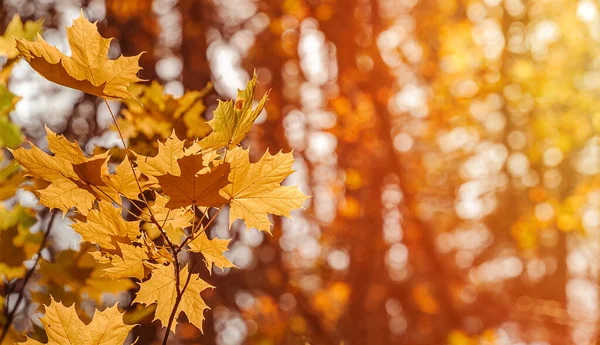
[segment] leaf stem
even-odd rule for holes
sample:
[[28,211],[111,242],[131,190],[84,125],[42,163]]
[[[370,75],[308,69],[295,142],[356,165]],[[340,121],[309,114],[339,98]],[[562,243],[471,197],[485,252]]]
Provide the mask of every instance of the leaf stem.
[[25,288],[29,280],[33,274],[42,256],[41,253],[46,246],[48,238],[52,228],[55,217],[55,210],[51,211],[49,216],[50,218],[46,226],[46,231],[44,232],[44,236],[41,243],[36,255],[36,259],[33,265],[28,271],[25,276],[16,302],[12,310],[8,313],[7,318],[0,337],[0,344],[2,344],[8,334],[11,325],[14,319],[14,317],[25,294]]

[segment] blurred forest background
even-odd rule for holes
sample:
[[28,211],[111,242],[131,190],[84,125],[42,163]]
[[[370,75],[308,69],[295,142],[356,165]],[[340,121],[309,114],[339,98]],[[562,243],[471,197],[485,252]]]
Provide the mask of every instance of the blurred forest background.
[[[151,143],[168,136],[173,126],[180,137],[195,137],[205,129],[203,120],[160,119],[153,107],[162,111],[175,99],[193,90],[203,116],[210,119],[218,98],[232,98],[256,69],[259,79],[259,96],[271,89],[266,108],[245,145],[295,152],[297,171],[287,181],[313,196],[293,219],[276,219],[272,237],[236,224],[228,256],[240,269],[217,270],[206,280],[218,288],[203,296],[211,308],[202,335],[194,328],[180,327],[173,344],[263,345],[290,344],[342,344],[356,345],[407,344],[493,345],[500,344],[596,344],[599,336],[600,298],[600,17],[596,0],[249,0],[3,0],[0,12],[0,25],[4,28],[16,12],[25,20],[45,19],[43,37],[68,53],[64,27],[83,10],[90,20],[97,20],[102,36],[114,38],[110,56],[131,56],[143,51],[141,78],[159,82],[137,93],[146,106],[142,109],[136,102],[110,103],[121,113],[130,143],[138,150],[155,150]],[[118,136],[110,128],[110,116],[98,98],[43,81],[25,62],[16,66],[8,87],[21,98],[11,116],[28,138],[43,146],[44,124],[88,148],[118,146]],[[40,328],[32,313],[49,298],[35,289],[36,282],[64,301],[78,301],[80,291],[98,305],[133,296],[128,286],[114,287],[96,277],[81,257],[84,252],[66,221],[55,220],[57,227],[17,324],[20,330]],[[149,323],[135,331],[141,345],[156,340],[157,326]],[[226,213],[210,235],[228,237]],[[74,266],[68,278],[52,274],[66,265]],[[18,201],[32,204],[31,195],[23,190]]]

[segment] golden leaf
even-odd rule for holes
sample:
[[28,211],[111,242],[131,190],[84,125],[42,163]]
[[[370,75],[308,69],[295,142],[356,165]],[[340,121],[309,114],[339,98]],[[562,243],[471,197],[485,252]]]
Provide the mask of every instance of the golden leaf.
[[[74,305],[67,307],[51,298],[49,306],[45,307],[45,314],[41,321],[46,331],[48,339],[48,345],[81,344],[98,345],[122,345],[126,339],[131,329],[136,325],[127,325],[123,323],[123,313],[119,312],[116,304],[112,307],[106,309],[102,311],[96,310],[96,311],[90,323],[86,325],[79,318]],[[28,337],[27,341],[21,344],[37,345],[42,343]]]
[[152,268],[154,268],[157,264],[150,262],[152,257],[145,246],[141,245],[133,245],[122,243],[117,243],[121,253],[122,254],[113,256],[111,263],[112,267],[104,269],[104,271],[108,277],[119,279],[132,277],[141,280],[145,278]]
[[18,14],[15,14],[9,23],[4,33],[0,38],[0,56],[6,56],[6,61],[0,70],[0,84],[7,84],[13,68],[19,60],[17,59],[19,52],[16,46],[15,39],[20,38],[28,40],[32,40],[41,31],[43,24],[43,20],[33,21],[28,21],[24,24]]
[[46,132],[48,143],[48,147],[50,151],[54,153],[55,157],[61,158],[73,164],[78,164],[83,163],[89,161],[89,160],[82,151],[78,143],[69,141],[67,138],[60,134],[55,133],[46,126]]
[[223,269],[227,267],[237,267],[227,259],[223,254],[224,252],[228,250],[228,246],[231,239],[224,240],[216,238],[212,239],[208,239],[207,235],[203,232],[195,239],[191,242],[189,244],[191,251],[200,253],[204,256],[206,265],[211,274],[213,265]]
[[219,101],[217,108],[214,112],[214,118],[208,122],[213,132],[199,142],[202,148],[206,150],[217,149],[224,147],[232,148],[241,142],[250,130],[252,125],[263,109],[269,93],[265,94],[258,104],[256,108],[252,108],[257,80],[256,72],[253,78],[249,81],[245,90],[238,90],[236,101],[231,100],[227,101]]
[[43,179],[47,181],[52,181],[57,179],[66,178],[74,180],[78,180],[79,178],[73,169],[72,163],[60,157],[52,156],[48,155],[37,147],[32,145],[31,149],[19,148],[15,150],[11,150],[11,152],[20,165],[27,169],[30,175]]
[[126,156],[125,159],[115,167],[115,174],[103,175],[102,180],[108,187],[117,193],[126,197],[131,200],[136,200],[140,192],[140,186],[143,190],[147,189],[147,184],[140,181],[140,185],[138,186],[140,175],[136,170],[135,176]]
[[[63,135],[58,135],[47,128],[48,145],[54,156],[49,155],[33,145],[30,149],[21,148],[11,151],[16,160],[28,171],[30,175],[50,182],[50,186],[40,192],[40,202],[47,207],[59,209],[66,213],[70,208],[75,207],[82,215],[87,215],[95,200],[118,201],[121,195],[133,199],[137,197],[139,189],[129,163],[125,161],[118,165],[115,174],[109,174],[107,164],[109,157],[108,153],[87,157],[76,142],[70,142]],[[148,189],[148,183],[141,183],[140,187],[144,190]]]
[[267,215],[270,214],[289,217],[292,210],[300,207],[307,198],[296,186],[281,186],[281,182],[292,173],[293,156],[291,152],[286,154],[280,152],[273,156],[267,151],[257,163],[249,163],[249,151],[236,147],[228,153],[227,161],[231,163],[231,184],[222,190],[231,197],[230,216],[230,225],[237,219],[243,219],[247,227],[269,232],[272,225]]
[[[184,228],[190,226],[192,220],[193,214],[188,208],[172,209],[167,207],[166,204],[168,203],[169,199],[162,195],[157,194],[154,202],[151,206],[152,211],[157,221],[162,224],[169,224],[176,228]],[[149,219],[143,218],[147,221],[151,221]]]
[[125,221],[122,217],[120,209],[114,207],[111,203],[104,201],[100,201],[98,205],[98,210],[95,209],[90,211],[85,222],[78,220],[72,226],[75,231],[81,235],[83,240],[96,244],[105,249],[116,249],[115,240],[120,238],[135,241],[140,234],[139,227],[139,221]]
[[81,214],[86,215],[92,209],[95,198],[96,197],[85,189],[80,188],[77,184],[68,179],[63,178],[63,179],[54,180],[48,187],[40,191],[39,190],[40,199],[40,203],[51,209],[60,209],[65,215],[71,208],[75,207]]
[[177,159],[183,156],[184,141],[182,141],[173,133],[164,143],[159,142],[158,154],[153,157],[149,157],[137,155],[137,162],[139,170],[147,176],[155,176],[169,174],[179,176],[180,172],[179,164],[177,163]]
[[98,32],[96,23],[90,23],[82,14],[73,22],[73,26],[67,28],[67,36],[72,53],[71,57],[65,55],[56,48],[51,46],[38,34],[37,41],[32,42],[21,39],[15,40],[21,57],[25,59],[40,75],[55,83],[107,99],[129,98],[133,97],[126,88],[131,84],[142,80],[136,76],[139,69],[139,58],[141,54],[133,57],[120,57],[114,60],[108,60],[107,55],[111,39],[103,38]]
[[[164,328],[167,326],[170,315],[175,306],[177,295],[176,286],[178,282],[172,265],[165,266],[160,264],[152,273],[151,277],[147,281],[140,283],[140,289],[137,293],[133,303],[140,303],[148,305],[156,303],[157,305],[154,320],[159,320]],[[213,286],[200,279],[198,274],[190,274],[185,267],[179,272],[179,282],[180,286],[187,286],[175,313],[175,319],[181,312],[185,313],[190,323],[197,327],[202,331],[202,323],[204,319],[204,312],[208,307],[199,294],[204,290]],[[173,322],[170,331],[174,332],[177,322]]]
[[43,19],[35,21],[28,21],[23,23],[20,16],[17,14],[13,16],[4,33],[0,38],[0,56],[6,56],[9,60],[15,58],[20,54],[16,47],[15,39],[21,39],[32,40],[41,30],[43,26]]

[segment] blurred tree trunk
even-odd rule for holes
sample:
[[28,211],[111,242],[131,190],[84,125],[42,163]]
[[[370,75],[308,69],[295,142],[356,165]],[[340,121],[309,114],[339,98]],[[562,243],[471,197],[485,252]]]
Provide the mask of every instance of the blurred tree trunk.
[[210,62],[207,58],[207,53],[208,43],[206,37],[207,32],[212,25],[211,24],[215,15],[210,1],[200,0],[182,0],[177,4],[182,17],[182,36],[181,53],[183,61],[183,83],[186,90],[202,90],[211,80]]
[[152,1],[138,0],[130,0],[126,1],[118,0],[106,0],[105,4],[106,8],[106,25],[99,25],[100,33],[105,37],[113,37],[118,41],[120,49],[120,53],[125,56],[132,56],[137,55],[141,52],[144,52],[140,59],[140,65],[143,69],[139,73],[141,78],[147,80],[156,80],[157,78],[155,67],[157,60],[155,48],[158,41],[159,30],[156,18],[152,10]]

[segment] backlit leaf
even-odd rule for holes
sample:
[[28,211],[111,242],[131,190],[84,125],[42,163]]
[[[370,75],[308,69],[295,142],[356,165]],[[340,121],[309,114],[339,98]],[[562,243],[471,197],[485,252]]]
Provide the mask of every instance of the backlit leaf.
[[227,259],[223,254],[224,252],[228,250],[228,246],[231,239],[224,240],[219,238],[209,239],[208,238],[205,232],[204,232],[191,242],[189,244],[191,251],[198,252],[204,256],[207,268],[211,273],[213,265],[223,269],[229,267],[237,267]]
[[114,60],[109,60],[107,56],[111,39],[103,38],[98,32],[96,23],[91,23],[84,17],[82,12],[79,18],[75,19],[72,27],[67,27],[67,36],[72,53],[71,57],[65,55],[56,48],[48,44],[39,34],[36,41],[32,42],[21,39],[17,39],[17,48],[21,56],[40,74],[47,79],[55,83],[108,99],[125,98],[133,97],[127,89],[130,83],[141,81],[136,75],[140,69],[138,61],[141,54],[133,57],[120,57]]
[[249,163],[249,151],[236,147],[228,153],[227,159],[231,164],[230,185],[223,189],[231,198],[230,217],[230,224],[237,219],[243,219],[247,227],[269,232],[272,225],[267,215],[270,214],[289,217],[292,210],[300,207],[307,198],[296,186],[281,186],[282,181],[293,172],[292,168],[293,158],[292,153],[272,155],[267,151],[257,163]]
[[217,108],[214,112],[214,118],[208,122],[213,132],[199,142],[202,148],[206,150],[217,149],[224,147],[232,148],[241,142],[250,130],[252,125],[263,109],[267,99],[268,93],[263,96],[256,108],[253,109],[253,104],[255,91],[257,84],[257,76],[255,73],[254,76],[248,83],[246,89],[238,91],[236,100],[220,101]]
[[[117,304],[102,311],[96,310],[90,323],[86,325],[79,318],[75,309],[74,305],[67,307],[51,298],[50,305],[45,307],[45,316],[40,320],[46,330],[49,345],[79,344],[102,345],[122,345],[126,339],[131,329],[136,325],[127,325],[123,323],[123,313],[118,311]],[[30,338],[22,344],[37,345],[42,343]]]
[[[152,276],[147,281],[140,283],[140,288],[133,303],[140,303],[148,305],[157,303],[154,320],[159,320],[164,328],[167,326],[171,312],[174,308],[177,296],[176,287],[177,281],[174,270],[173,265],[160,265],[152,272]],[[180,303],[175,313],[176,319],[181,312],[185,313],[190,323],[202,330],[202,325],[204,318],[204,312],[208,307],[199,294],[204,290],[212,286],[200,279],[198,274],[190,274],[185,267],[179,271],[179,278],[180,286],[187,286],[184,292]],[[174,332],[177,322],[173,322],[170,331]]]

